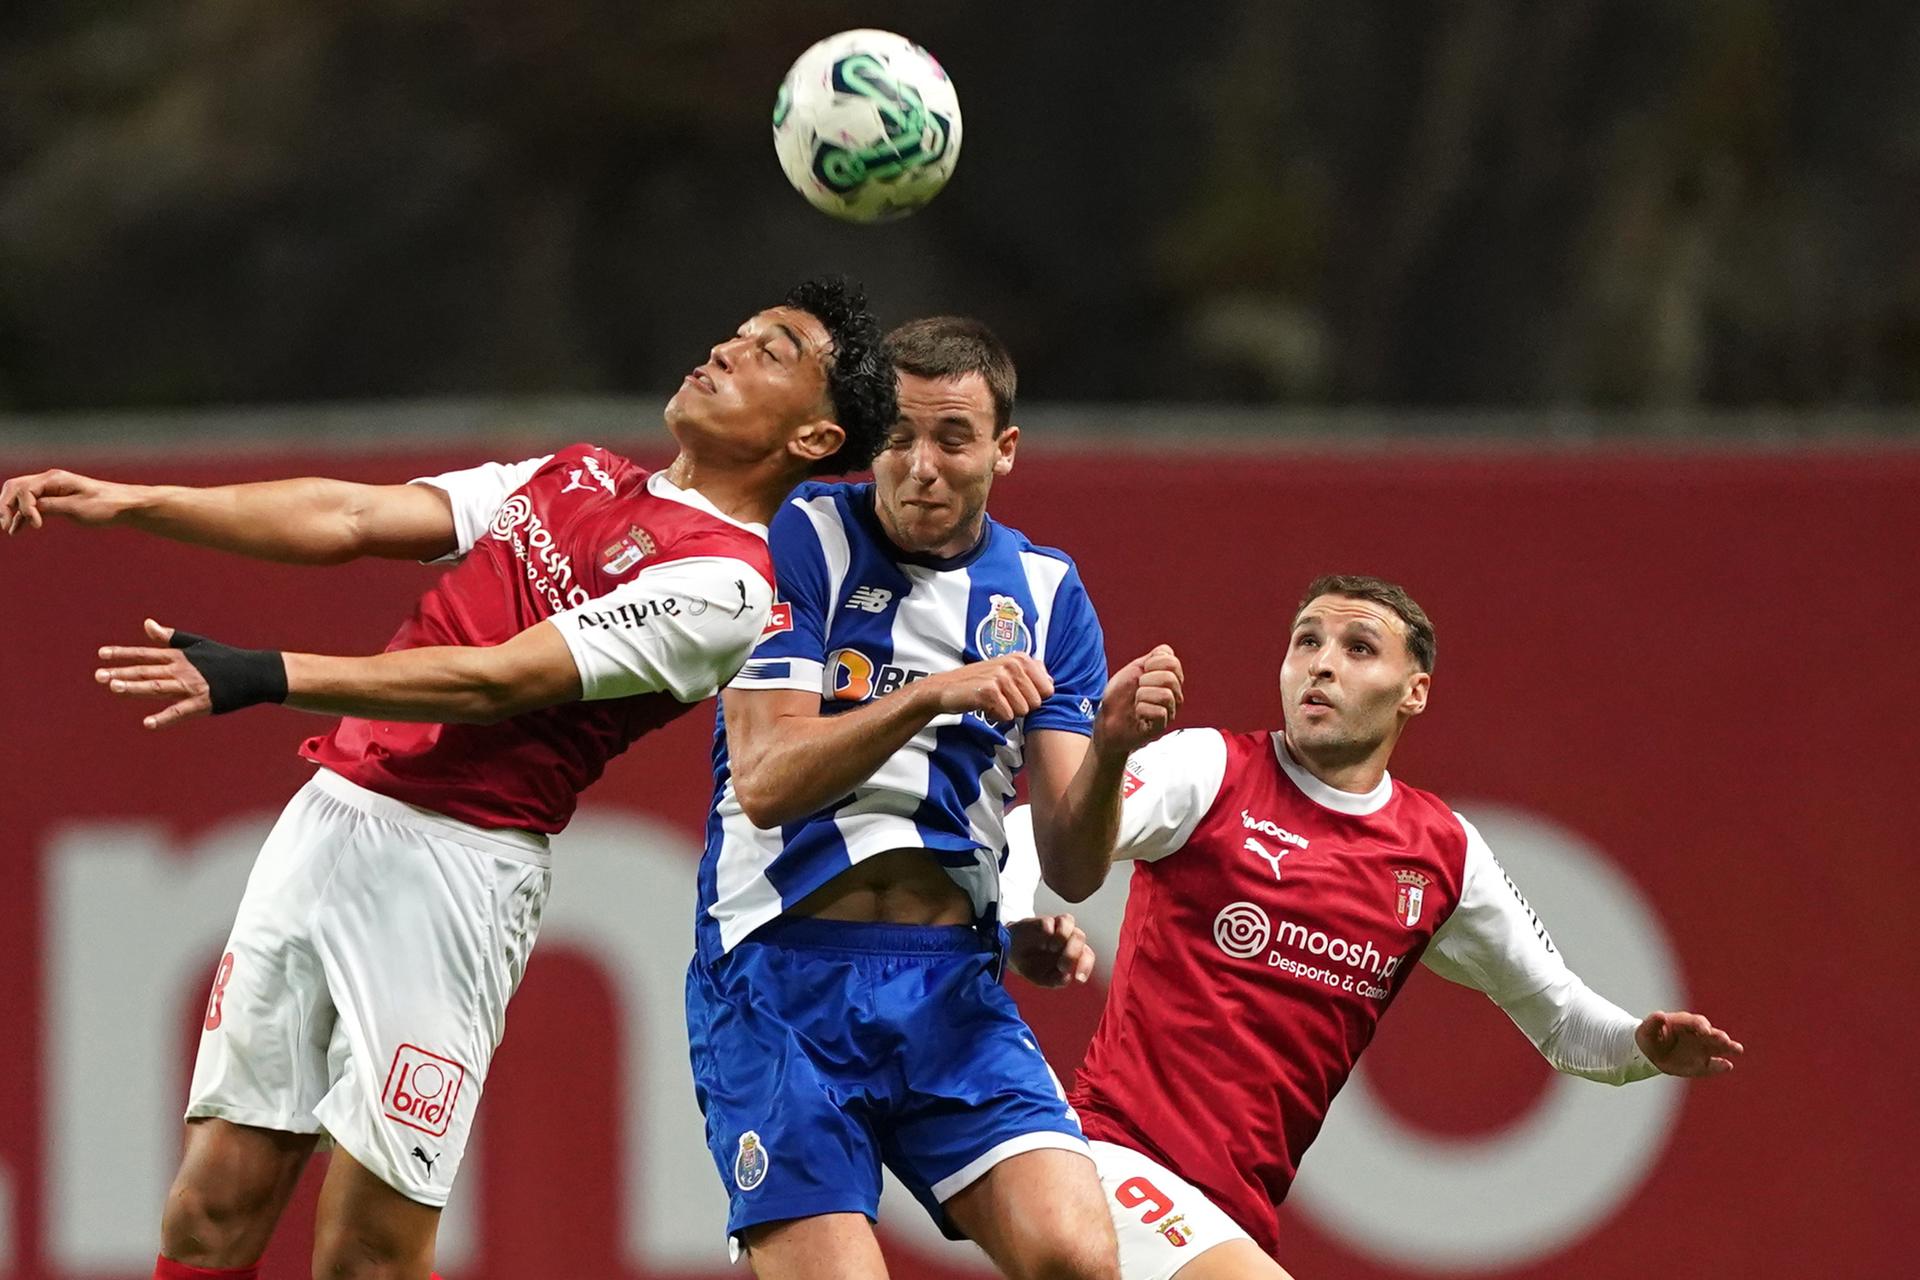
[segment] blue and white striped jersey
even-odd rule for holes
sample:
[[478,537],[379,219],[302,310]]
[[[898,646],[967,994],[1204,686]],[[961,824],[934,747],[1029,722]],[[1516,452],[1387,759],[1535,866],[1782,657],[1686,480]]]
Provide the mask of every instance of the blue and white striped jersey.
[[904,848],[929,849],[969,893],[979,917],[992,915],[1005,848],[1004,817],[1029,734],[1043,729],[1088,734],[1108,676],[1100,624],[1070,558],[988,518],[981,542],[959,557],[939,558],[903,553],[886,537],[873,508],[873,485],[805,483],[770,523],[769,539],[779,590],[768,630],[728,689],[802,689],[818,692],[823,716],[847,711],[922,677],[1017,651],[1037,656],[1054,682],[1054,695],[1020,722],[991,722],[980,714],[938,716],[851,795],[810,817],[775,830],[757,829],[745,818],[733,793],[723,712],[715,732],[715,792],[699,879],[699,948],[703,959],[715,958],[844,870],[872,855]]

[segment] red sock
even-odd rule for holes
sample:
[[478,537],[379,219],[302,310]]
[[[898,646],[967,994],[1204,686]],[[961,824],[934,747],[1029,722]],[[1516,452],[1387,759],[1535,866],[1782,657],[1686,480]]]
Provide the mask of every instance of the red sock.
[[201,1268],[181,1263],[161,1256],[157,1258],[152,1280],[259,1280],[259,1264],[240,1268],[224,1269]]

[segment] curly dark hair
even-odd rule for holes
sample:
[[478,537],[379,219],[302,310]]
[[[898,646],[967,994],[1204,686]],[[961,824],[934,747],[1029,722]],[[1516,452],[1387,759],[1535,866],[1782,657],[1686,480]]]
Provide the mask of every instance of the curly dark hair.
[[858,283],[838,276],[812,279],[793,288],[782,301],[785,306],[808,312],[822,323],[833,340],[828,365],[828,388],[836,423],[843,429],[846,438],[840,450],[812,465],[813,475],[833,475],[866,470],[898,418],[897,377],[884,345],[882,331]]

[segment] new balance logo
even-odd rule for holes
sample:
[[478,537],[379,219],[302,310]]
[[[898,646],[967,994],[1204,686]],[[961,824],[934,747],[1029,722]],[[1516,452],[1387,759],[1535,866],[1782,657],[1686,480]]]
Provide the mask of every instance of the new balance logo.
[[855,609],[878,615],[885,611],[893,597],[893,591],[869,586],[862,586],[851,595],[846,604],[846,609]]
[[1280,863],[1289,851],[1284,849],[1276,853],[1270,852],[1259,842],[1251,838],[1247,838],[1244,843],[1244,849],[1254,853],[1269,864],[1277,880],[1281,879],[1281,872]]
[[415,1146],[411,1152],[412,1157],[418,1159],[424,1166],[427,1176],[432,1177],[433,1167],[439,1156],[428,1156],[420,1146]]

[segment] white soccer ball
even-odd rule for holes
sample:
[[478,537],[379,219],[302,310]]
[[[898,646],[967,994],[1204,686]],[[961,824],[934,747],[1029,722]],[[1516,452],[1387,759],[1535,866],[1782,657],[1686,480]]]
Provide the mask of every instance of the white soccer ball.
[[957,165],[963,131],[955,86],[931,54],[900,35],[872,28],[840,32],[814,44],[796,60],[780,86],[772,116],[777,157],[790,183],[818,209],[845,220],[865,222],[901,217],[922,206],[944,187]]

